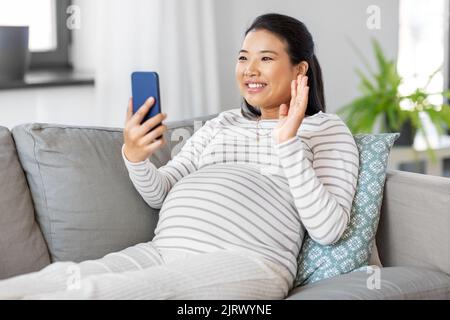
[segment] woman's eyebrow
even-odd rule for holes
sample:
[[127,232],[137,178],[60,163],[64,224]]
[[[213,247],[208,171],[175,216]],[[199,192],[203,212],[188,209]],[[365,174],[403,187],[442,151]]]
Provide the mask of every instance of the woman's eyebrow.
[[[262,50],[258,52],[261,53],[271,53],[277,55],[278,55],[278,53],[274,51],[270,50]],[[243,49],[238,52],[240,53],[250,53],[246,50]]]
[[259,52],[262,53],[269,53],[273,54],[278,55],[278,53],[274,51],[270,50],[263,50]]

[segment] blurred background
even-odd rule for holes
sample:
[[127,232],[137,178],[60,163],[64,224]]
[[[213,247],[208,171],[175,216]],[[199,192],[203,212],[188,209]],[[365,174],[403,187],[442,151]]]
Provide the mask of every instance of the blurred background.
[[[336,113],[345,106],[357,105],[358,98],[370,96],[375,103],[367,116],[375,121],[360,132],[385,132],[383,112],[372,113],[380,104],[377,97],[386,93],[364,89],[364,75],[372,75],[375,85],[382,87],[397,76],[402,81],[386,89],[396,97],[409,97],[420,88],[425,89],[413,98],[382,105],[387,110],[416,110],[425,131],[413,131],[413,140],[397,146],[399,153],[392,155],[392,165],[407,170],[449,176],[450,144],[448,140],[447,114],[448,82],[448,41],[449,9],[448,0],[309,0],[64,0],[0,0],[0,125],[11,128],[22,123],[37,122],[116,127],[123,127],[127,103],[131,93],[130,74],[134,71],[156,70],[160,75],[162,107],[170,122],[241,107],[241,100],[234,78],[234,68],[245,31],[255,17],[263,13],[274,12],[291,15],[305,23],[315,39],[317,55],[323,71],[327,106],[327,112]],[[378,43],[386,62],[378,57],[374,43]],[[416,159],[414,168],[399,161]],[[390,131],[405,130],[400,116],[399,127]],[[428,107],[436,112],[423,112]],[[393,62],[394,71],[387,62]]]

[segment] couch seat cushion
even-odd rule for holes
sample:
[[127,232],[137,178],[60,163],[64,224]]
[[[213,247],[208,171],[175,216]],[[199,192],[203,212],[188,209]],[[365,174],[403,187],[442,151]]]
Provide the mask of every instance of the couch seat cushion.
[[[379,269],[374,268],[363,271],[357,271],[341,275],[323,280],[293,289],[290,293],[287,299],[300,300],[351,300],[355,299],[363,300],[386,299],[406,300],[417,299],[450,299],[450,276],[444,273],[425,268],[413,267],[388,267]],[[375,281],[378,274],[379,276],[379,282]]]

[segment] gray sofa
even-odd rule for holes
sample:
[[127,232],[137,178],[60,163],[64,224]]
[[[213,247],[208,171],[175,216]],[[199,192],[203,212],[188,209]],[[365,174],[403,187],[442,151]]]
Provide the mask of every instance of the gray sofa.
[[[140,242],[151,241],[158,217],[158,212],[147,205],[133,187],[120,154],[120,150],[123,140],[121,128],[81,127],[33,123],[20,125],[10,130],[0,126],[0,279],[41,269],[53,261],[79,261],[99,258],[110,252],[120,250]],[[286,299],[450,299],[450,179],[392,170],[388,170],[387,175],[380,222],[377,235],[377,245],[383,268],[379,269],[379,286],[370,286],[372,273],[354,272],[293,289]],[[194,121],[205,121],[213,116],[209,116],[185,121],[168,123],[167,146],[152,156],[151,161],[158,167],[167,162],[193,132]]]

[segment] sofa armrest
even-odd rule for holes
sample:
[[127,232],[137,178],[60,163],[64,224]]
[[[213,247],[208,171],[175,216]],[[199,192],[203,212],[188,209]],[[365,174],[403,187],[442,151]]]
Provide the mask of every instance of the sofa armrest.
[[381,260],[384,266],[415,266],[426,267],[450,274],[450,178],[426,175],[389,169],[387,173],[380,219],[377,235],[377,243]]

